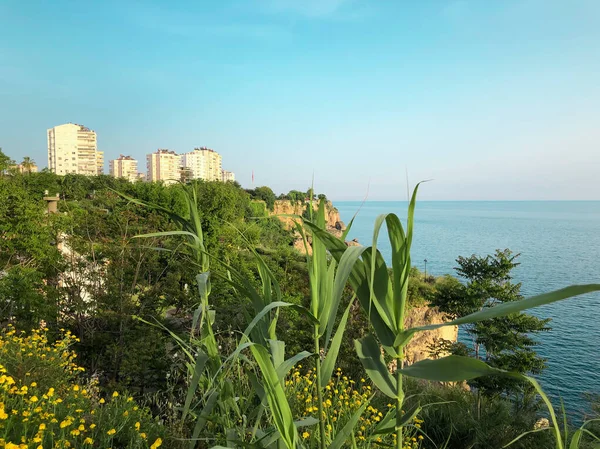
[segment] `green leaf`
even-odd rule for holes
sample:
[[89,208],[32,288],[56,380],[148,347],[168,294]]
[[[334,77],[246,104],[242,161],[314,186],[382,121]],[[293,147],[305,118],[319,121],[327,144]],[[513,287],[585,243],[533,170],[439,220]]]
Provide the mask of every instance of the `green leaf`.
[[272,413],[274,423],[288,449],[295,449],[297,437],[297,432],[294,423],[293,417],[283,386],[281,382],[267,350],[263,347],[258,345],[253,345],[250,347],[263,376],[263,383],[268,402]]
[[191,403],[196,393],[197,388],[201,375],[204,370],[208,357],[204,352],[199,352],[199,353],[194,365],[194,372],[189,386],[187,392],[181,419],[183,423],[189,411]]
[[402,374],[411,377],[441,382],[454,382],[468,380],[487,375],[508,375],[506,371],[490,367],[485,363],[477,359],[461,356],[451,355],[438,359],[432,360],[430,359],[421,361],[400,370]]
[[384,362],[379,345],[376,340],[371,334],[359,340],[355,340],[355,346],[358,356],[368,375],[377,387],[381,391],[387,396],[393,399],[397,399],[397,390],[395,381],[389,372]]
[[161,237],[179,235],[183,235],[189,237],[198,244],[201,244],[201,242],[197,235],[191,232],[187,231],[180,230],[178,231],[167,231],[150,233],[144,234],[140,234],[133,237],[134,238],[146,238]]
[[300,361],[314,354],[307,351],[303,351],[286,360],[281,364],[277,368],[277,373],[282,381],[292,368]]
[[387,214],[385,217],[391,249],[392,273],[393,297],[392,301],[395,320],[396,324],[396,328],[401,328],[402,324],[401,319],[403,316],[403,308],[405,307],[406,295],[403,295],[403,286],[407,280],[410,267],[410,259],[409,250],[402,225],[398,217],[394,214]]
[[328,344],[331,338],[339,304],[343,295],[343,292],[355,264],[359,259],[366,247],[349,247],[343,254],[339,263],[334,283],[332,298],[333,302],[332,311],[330,315],[325,338],[324,350],[327,351]]
[[270,351],[273,364],[276,368],[283,364],[285,360],[285,342],[278,340],[269,339],[267,342],[269,346]]
[[330,445],[329,445],[328,449],[338,449],[342,448],[347,440],[353,435],[353,431],[357,424],[360,418],[369,404],[372,398],[371,396],[361,407],[355,411],[351,417],[341,430],[337,433],[334,439]]
[[289,307],[293,309],[298,311],[304,315],[314,324],[318,324],[318,320],[304,307],[300,305],[280,301],[276,301],[266,305],[254,318],[244,331],[244,335],[249,336],[251,331],[262,318],[273,309],[281,307]]
[[345,242],[346,239],[352,227],[357,214],[359,213],[357,211],[350,221],[343,232],[340,238],[341,241]]
[[201,432],[205,426],[208,420],[208,416],[211,414],[219,396],[218,392],[213,390],[210,394],[203,409],[198,417],[193,431],[191,440],[190,445],[190,449],[194,449],[196,445],[196,441]]
[[588,284],[584,285],[575,285],[547,293],[538,295],[518,301],[507,302],[445,323],[417,327],[410,329],[397,336],[396,341],[400,341],[408,335],[416,332],[436,329],[446,326],[460,325],[478,322],[493,318],[497,318],[555,302],[595,291],[600,291],[600,284]]
[[[397,431],[396,427],[395,418],[396,415],[395,410],[391,410],[386,416],[378,425],[373,432],[373,435],[377,435],[393,433]],[[413,420],[423,408],[419,404],[415,404],[403,415],[399,424],[401,427],[405,426]],[[389,425],[390,422],[393,422],[393,425]]]
[[202,297],[206,296],[210,294],[210,272],[204,272],[196,275],[196,279],[198,287],[200,297]]
[[349,314],[352,305],[354,301],[351,300],[345,310],[330,346],[326,353],[326,356],[321,367],[321,385],[326,385],[329,381],[332,375],[342,342],[342,338],[346,327]]

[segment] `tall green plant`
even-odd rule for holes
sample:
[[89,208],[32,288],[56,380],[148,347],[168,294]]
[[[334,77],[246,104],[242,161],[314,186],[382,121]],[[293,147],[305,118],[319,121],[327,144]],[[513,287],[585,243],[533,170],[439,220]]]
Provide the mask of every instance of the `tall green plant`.
[[[424,379],[448,382],[468,380],[487,375],[511,376],[529,382],[541,396],[548,407],[552,420],[557,449],[564,448],[555,414],[551,404],[534,378],[493,368],[481,361],[459,356],[449,356],[434,360],[426,360],[404,368],[404,349],[416,332],[451,326],[480,322],[487,319],[501,317],[535,307],[590,292],[600,290],[600,284],[573,286],[553,292],[492,307],[445,323],[406,329],[404,321],[406,311],[409,274],[411,266],[410,251],[413,233],[416,198],[419,184],[414,189],[409,205],[406,232],[396,214],[379,215],[375,223],[372,246],[352,253],[352,266],[349,280],[362,306],[369,316],[375,335],[369,335],[355,342],[357,353],[367,373],[379,390],[394,400],[396,405],[395,424],[383,430],[398,433],[396,448],[401,449],[403,428],[410,414],[402,415],[401,410],[404,402],[403,375]],[[342,242],[325,231],[316,223],[305,219],[305,224],[312,232],[314,237],[322,242],[336,261],[341,261],[351,250]],[[390,272],[377,246],[380,229],[385,221],[390,242],[392,267]],[[397,368],[394,377],[388,370],[381,353],[380,344],[386,353],[395,359]]]
[[[311,313],[301,306],[281,301],[281,290],[277,281],[265,262],[247,242],[256,263],[261,283],[260,289],[256,289],[251,281],[236,269],[210,256],[204,244],[204,236],[200,218],[198,200],[195,188],[191,186],[182,186],[188,212],[186,216],[179,215],[164,207],[119,194],[131,202],[163,212],[180,226],[180,230],[151,233],[135,236],[139,238],[184,236],[189,262],[201,269],[196,277],[200,302],[193,316],[191,331],[187,341],[161,324],[157,326],[168,332],[185,354],[188,377],[188,386],[182,411],[181,421],[182,429],[189,414],[195,415],[195,423],[190,440],[190,448],[194,448],[209,419],[216,419],[226,431],[226,439],[230,444],[243,439],[247,429],[235,430],[237,422],[228,418],[233,414],[242,421],[248,418],[256,419],[252,435],[257,435],[264,409],[262,402],[268,403],[272,419],[278,432],[275,439],[294,445],[296,440],[295,424],[289,422],[290,413],[286,413],[286,404],[281,401],[281,383],[289,370],[300,360],[311,354],[304,351],[287,360],[284,359],[285,344],[277,339],[275,331],[279,307],[293,307],[312,319]],[[212,327],[215,311],[210,308],[209,302],[211,274],[234,288],[240,296],[250,299],[255,312],[232,354],[225,356],[221,354]],[[230,374],[236,369],[241,372],[240,362],[242,352],[249,347],[252,352],[263,375],[263,385],[259,384],[255,376],[248,374],[255,385],[255,391],[261,399],[261,405],[253,412],[248,408],[252,402],[252,397],[235,397],[234,392],[239,385],[232,384]],[[210,272],[211,262],[220,264],[227,274]],[[261,438],[272,436],[268,431]],[[244,402],[248,407],[243,409]]]
[[[334,334],[333,333],[338,311],[350,272],[349,268],[348,257],[341,259],[339,269],[335,260],[329,256],[325,244],[318,239],[312,239],[312,245],[309,245],[307,233],[302,225],[297,220],[296,229],[303,238],[307,260],[311,296],[310,307],[310,312],[316,319],[313,328],[313,339],[315,358],[319,421],[319,445],[321,449],[325,449],[328,443],[326,439],[323,399],[323,389],[331,378],[339,352],[353,299],[349,301]],[[320,199],[316,213],[315,225],[322,231],[326,231],[326,199]],[[310,190],[309,215],[313,218],[312,188]],[[351,226],[351,223],[341,237],[342,243]]]

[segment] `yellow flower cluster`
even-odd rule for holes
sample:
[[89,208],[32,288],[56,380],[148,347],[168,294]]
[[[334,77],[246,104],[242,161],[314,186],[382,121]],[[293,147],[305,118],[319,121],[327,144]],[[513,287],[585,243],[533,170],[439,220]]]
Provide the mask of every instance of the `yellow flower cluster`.
[[162,445],[157,424],[152,422],[148,413],[138,407],[132,398],[120,397],[116,391],[110,401],[98,400],[98,386],[92,382],[85,384],[78,383],[76,375],[84,370],[74,363],[76,355],[69,347],[77,339],[67,332],[57,343],[49,344],[45,330],[36,330],[28,335],[17,333],[11,326],[0,333],[0,427],[0,449],[45,449],[111,447],[118,442],[118,447],[156,449]]
[[[290,375],[285,382],[286,393],[290,401],[295,418],[306,417],[310,416],[325,421],[325,429],[327,440],[331,441],[344,426],[350,418],[373,394],[372,386],[364,379],[355,381],[345,376],[339,368],[335,371],[334,376],[324,388],[322,396],[322,416],[319,417],[319,402],[316,384],[316,374],[313,370],[309,370],[302,375],[301,370],[303,366],[299,365]],[[397,439],[395,435],[380,436],[373,434],[376,427],[394,407],[389,403],[384,411],[371,405],[367,407],[354,430],[354,440],[359,448],[369,448],[376,444],[390,444]],[[422,421],[415,417],[414,423],[407,429],[403,439],[403,449],[420,449],[423,437],[416,434]],[[303,429],[300,435],[303,440],[310,442],[317,437],[318,427]]]

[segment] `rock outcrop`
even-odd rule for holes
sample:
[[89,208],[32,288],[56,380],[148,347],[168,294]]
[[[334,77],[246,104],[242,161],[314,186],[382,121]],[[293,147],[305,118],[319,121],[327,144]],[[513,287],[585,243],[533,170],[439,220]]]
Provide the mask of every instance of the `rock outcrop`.
[[[294,219],[293,215],[302,215],[307,207],[310,207],[310,201],[305,201],[275,200],[274,209],[271,215],[275,215],[290,229],[293,227]],[[325,209],[326,215],[326,224],[329,231],[337,231],[340,235],[345,229],[345,225],[341,220],[339,212],[330,201],[327,201]],[[318,210],[318,201],[313,201],[313,210]]]
[[[305,201],[275,200],[274,209],[269,215],[276,216],[284,225],[288,230],[294,227],[295,216],[302,216],[307,207],[310,207],[310,201]],[[336,236],[341,238],[343,231],[347,228],[341,220],[339,212],[330,201],[327,201],[325,209],[326,217],[326,227],[327,231]],[[305,246],[303,240],[299,234],[295,233],[296,238],[293,245],[299,252],[304,253],[306,252]],[[318,210],[318,201],[313,201],[313,210]],[[354,245],[359,245],[356,239],[350,245],[348,241],[349,246]],[[308,253],[311,253],[310,241],[309,240]]]
[[[406,348],[406,363],[411,364],[431,357],[429,347],[437,341],[442,340],[440,339],[456,342],[458,337],[458,326],[447,326],[438,329],[416,333]],[[439,324],[448,321],[444,313],[440,312],[436,307],[422,306],[424,307],[413,307],[408,313],[405,322],[406,327],[414,327],[433,324]]]

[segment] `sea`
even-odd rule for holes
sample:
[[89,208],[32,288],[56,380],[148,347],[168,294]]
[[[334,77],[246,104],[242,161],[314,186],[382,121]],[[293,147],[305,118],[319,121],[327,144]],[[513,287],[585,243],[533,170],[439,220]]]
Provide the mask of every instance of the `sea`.
[[[485,255],[507,248],[519,254],[520,265],[514,269],[514,280],[522,283],[522,294],[529,296],[551,291],[575,284],[600,283],[600,201],[474,201],[451,202],[421,201],[416,205],[414,237],[411,254],[413,265],[432,275],[454,274],[457,256]],[[590,410],[585,393],[600,393],[600,291],[534,309],[530,312],[538,317],[551,318],[551,330],[538,335],[537,353],[547,360],[547,369],[537,378],[556,404],[561,397],[569,414],[575,419]],[[369,202],[333,202],[346,224],[357,214],[347,239],[357,239],[362,245],[371,245],[374,221],[379,214],[396,213],[405,226],[408,204],[404,202]],[[378,246],[386,260],[390,263],[390,247],[386,231],[381,231]],[[465,333],[459,330],[459,340],[465,341]]]

